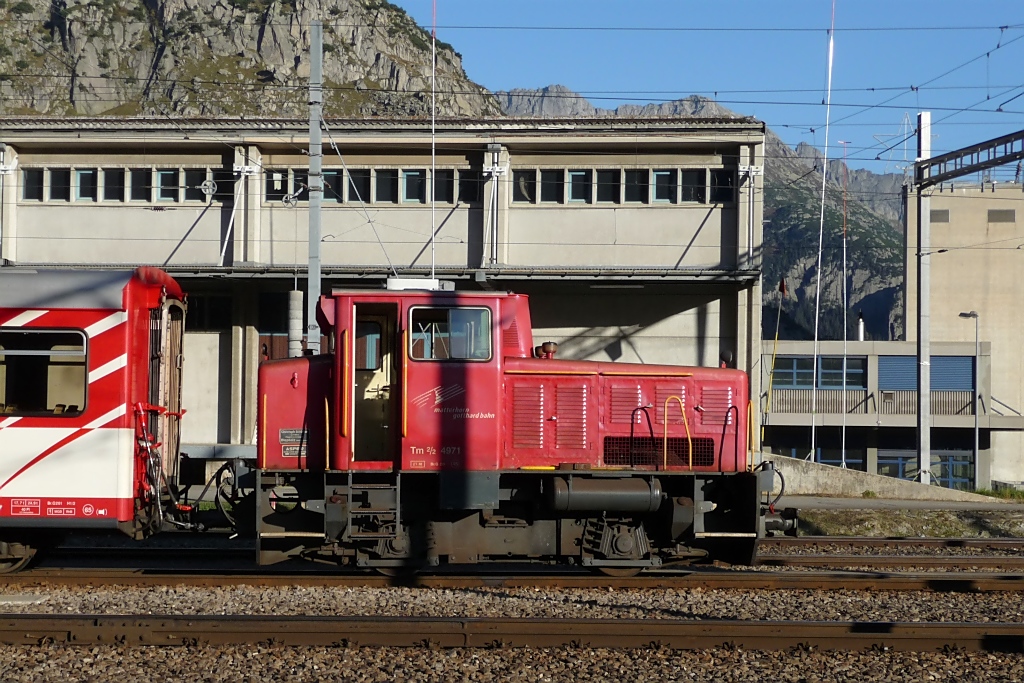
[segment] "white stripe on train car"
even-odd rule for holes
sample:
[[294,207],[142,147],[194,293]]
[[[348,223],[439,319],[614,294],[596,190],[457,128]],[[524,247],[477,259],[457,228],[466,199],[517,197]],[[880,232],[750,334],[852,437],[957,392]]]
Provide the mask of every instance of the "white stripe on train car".
[[4,420],[0,422],[0,429],[7,427],[21,420],[21,416],[17,417],[11,417]]
[[3,326],[12,327],[20,327],[44,315],[50,311],[44,310],[27,310],[2,323]]
[[90,370],[88,381],[90,384],[112,373],[125,367],[127,363],[127,354],[124,354],[111,361],[91,371]]
[[85,328],[85,332],[88,338],[92,338],[100,334],[124,323],[128,321],[128,315],[126,311],[118,311],[108,316]]
[[127,411],[127,404],[121,404],[114,409],[86,425],[81,429],[88,430],[94,430],[125,414]]
[[[9,482],[1,491],[4,496],[48,498],[129,498],[133,497],[133,429],[92,429],[33,465]],[[0,478],[6,480],[49,446],[68,436],[74,429],[24,428],[0,432]]]

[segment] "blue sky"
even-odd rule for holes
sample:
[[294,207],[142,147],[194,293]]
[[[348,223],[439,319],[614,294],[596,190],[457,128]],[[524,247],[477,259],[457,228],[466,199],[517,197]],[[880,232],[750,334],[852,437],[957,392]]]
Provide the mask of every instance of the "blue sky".
[[[610,108],[622,103],[672,100],[694,93],[708,96],[737,112],[758,117],[792,146],[804,140],[822,149],[825,144],[827,55],[831,0],[740,0],[693,2],[686,0],[520,0],[505,2],[474,0],[437,0],[438,38],[456,46],[469,78],[489,89],[534,88],[559,83],[587,96],[595,105]],[[860,0],[838,0],[836,5],[829,158],[841,157],[845,140],[850,166],[892,172],[916,155],[913,137],[904,145],[898,141],[912,133],[918,110],[933,111],[933,155],[1024,129],[1024,3],[1019,0],[934,0],[927,2]],[[432,0],[393,0],[429,31]],[[1013,168],[999,171],[1012,176]]]

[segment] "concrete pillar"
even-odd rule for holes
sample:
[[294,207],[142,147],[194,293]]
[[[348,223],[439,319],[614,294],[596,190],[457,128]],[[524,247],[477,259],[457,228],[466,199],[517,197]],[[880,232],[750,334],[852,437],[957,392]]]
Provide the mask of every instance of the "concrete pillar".
[[0,175],[0,257],[13,262],[17,260],[17,206],[18,192],[21,185],[21,172],[18,166],[18,151],[14,148],[8,145],[3,156],[3,164],[15,168],[10,175]]
[[257,395],[257,372],[259,356],[257,324],[259,291],[242,283],[235,283],[232,290],[231,364],[230,411],[230,425],[231,443],[242,444],[254,443]]

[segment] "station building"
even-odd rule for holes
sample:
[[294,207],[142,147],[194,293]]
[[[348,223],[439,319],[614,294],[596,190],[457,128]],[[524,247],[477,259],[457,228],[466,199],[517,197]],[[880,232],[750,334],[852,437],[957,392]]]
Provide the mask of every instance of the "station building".
[[[1019,313],[1019,302],[1024,300],[1024,280],[1017,275],[1024,266],[1024,188],[1019,183],[959,182],[930,189],[930,289],[932,454],[931,471],[933,484],[969,490],[1024,483],[1024,361],[1019,346],[1024,338],[1024,318]],[[843,342],[821,342],[816,367],[813,342],[762,342],[761,409],[767,451],[839,465],[845,448],[846,467],[908,479],[917,479],[917,226],[917,196],[908,190],[904,195],[906,248],[904,289],[906,340],[852,341],[848,343],[845,399],[843,389]],[[812,421],[816,426],[814,453],[810,450]]]
[[[459,289],[508,289],[531,295],[535,342],[556,341],[559,357],[715,366],[723,362],[751,373],[751,396],[761,395],[761,270],[764,124],[751,118],[552,119],[439,120],[433,161],[429,120],[327,120],[324,132],[321,263],[325,293],[335,287],[381,287],[389,275],[451,279]],[[185,357],[183,443],[224,454],[254,443],[257,363],[285,355],[289,291],[304,289],[308,254],[308,123],[304,120],[261,119],[37,118],[0,118],[0,267],[119,269],[160,265],[178,278],[189,295]]]

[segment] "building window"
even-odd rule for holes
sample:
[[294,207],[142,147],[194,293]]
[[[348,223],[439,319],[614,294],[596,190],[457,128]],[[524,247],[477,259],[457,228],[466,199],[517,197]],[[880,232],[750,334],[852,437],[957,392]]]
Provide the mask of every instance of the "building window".
[[403,173],[404,186],[403,197],[403,202],[424,203],[426,195],[426,174],[425,170],[405,170]]
[[433,198],[435,202],[446,203],[450,204],[454,202],[454,171],[450,169],[443,169],[439,170],[435,170],[433,176]]
[[930,221],[933,223],[949,223],[949,210],[930,210]]
[[683,169],[680,174],[681,178],[680,184],[681,194],[681,201],[685,203],[705,203],[706,199],[706,190],[705,169]]
[[[826,389],[843,389],[843,365],[844,359],[840,357],[819,357],[819,388]],[[866,357],[848,357],[845,359],[846,365],[846,388],[850,390],[859,389],[866,389],[867,385],[866,379]]]
[[268,169],[265,172],[266,179],[265,198],[266,202],[282,201],[288,193],[288,175],[287,170],[272,170]]
[[152,201],[152,173],[151,169],[132,169],[130,172],[130,199],[133,201],[141,201],[148,202]]
[[380,203],[396,203],[398,199],[398,174],[396,169],[377,169],[375,172],[375,188],[374,201]]
[[97,169],[82,169],[76,171],[76,200],[81,201],[96,201],[98,198],[98,173]]
[[[780,357],[776,359],[772,382],[773,389],[812,389],[814,380],[814,357]],[[843,358],[818,356],[817,385],[819,389],[843,389]],[[866,368],[868,360],[864,357],[846,357],[846,389],[851,390],[866,389],[867,385]]]
[[50,176],[49,201],[70,201],[71,193],[71,173],[69,169],[50,169]]
[[520,203],[534,203],[536,196],[536,170],[521,170],[513,171],[512,201]]
[[104,201],[116,201],[121,202],[125,201],[125,169],[108,169],[103,169],[103,179],[104,183],[103,194]]
[[676,203],[677,199],[677,172],[674,168],[667,170],[654,170],[654,201],[659,202]]
[[490,310],[486,308],[450,308],[414,307],[410,313],[410,325],[411,329],[409,355],[413,360],[468,360],[485,361],[491,359],[491,337]]
[[564,171],[560,169],[556,170],[542,170],[540,173],[540,201],[546,203],[564,203]]
[[187,169],[184,172],[185,183],[184,196],[185,201],[205,201],[207,197],[203,190],[203,184],[207,178],[207,173],[206,169]]
[[813,369],[814,365],[812,357],[777,357],[772,375],[772,388],[777,389],[813,389],[814,375]]
[[347,192],[347,198],[348,202],[366,203],[370,202],[371,173],[369,169],[354,169],[349,171],[349,180]]
[[342,170],[328,170],[323,172],[323,198],[325,202],[343,203],[343,198],[344,178]]
[[301,170],[292,170],[292,188],[291,195],[293,200],[298,201],[308,201],[309,197],[309,187],[308,170],[303,169]]
[[711,183],[711,203],[729,203],[734,201],[735,175],[732,170],[718,169],[710,171]]
[[481,198],[482,175],[481,171],[473,169],[459,170],[459,201],[462,202],[472,203],[479,202]]
[[177,202],[179,199],[179,171],[176,169],[162,169],[157,171],[158,187],[158,201],[172,201]]
[[23,185],[23,199],[31,201],[43,201],[44,197],[44,173],[43,169],[24,169],[22,173]]
[[569,201],[591,203],[591,171],[587,170],[571,170],[568,172],[569,180]]
[[85,408],[87,379],[86,340],[84,333],[76,331],[0,328],[0,416],[79,415]]
[[597,202],[606,203],[619,203],[620,199],[620,172],[617,168],[613,170],[599,170],[596,172],[597,186]]
[[988,212],[988,223],[1015,223],[1015,209],[990,209]]
[[625,201],[631,203],[639,203],[648,204],[650,195],[650,175],[647,169],[641,170],[625,170]]

